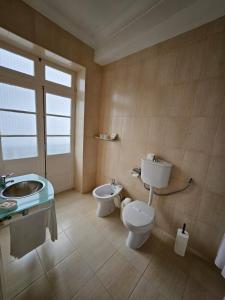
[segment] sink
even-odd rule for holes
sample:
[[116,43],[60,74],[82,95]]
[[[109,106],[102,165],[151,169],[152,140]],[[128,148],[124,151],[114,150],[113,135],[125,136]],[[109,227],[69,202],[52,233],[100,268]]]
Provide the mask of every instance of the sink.
[[45,186],[44,182],[35,180],[27,180],[29,181],[25,181],[17,182],[5,188],[1,193],[3,197],[10,198],[20,198],[32,195],[36,193],[41,191],[44,187]]

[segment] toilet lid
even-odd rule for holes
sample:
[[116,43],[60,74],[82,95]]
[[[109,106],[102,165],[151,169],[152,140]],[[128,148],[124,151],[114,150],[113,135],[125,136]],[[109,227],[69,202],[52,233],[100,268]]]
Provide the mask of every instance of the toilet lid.
[[142,201],[137,200],[130,203],[126,206],[125,207],[123,211],[123,216],[127,223],[131,224],[131,225],[139,227],[144,226],[145,226],[152,223],[154,219],[155,212],[154,208],[147,205],[147,203],[145,203]]

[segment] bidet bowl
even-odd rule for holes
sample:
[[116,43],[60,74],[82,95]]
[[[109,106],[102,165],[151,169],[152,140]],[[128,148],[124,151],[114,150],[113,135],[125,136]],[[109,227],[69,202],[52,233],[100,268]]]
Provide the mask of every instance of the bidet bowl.
[[112,213],[116,208],[114,201],[114,198],[120,194],[123,188],[124,187],[120,185],[116,185],[108,183],[109,184],[105,184],[98,187],[93,190],[93,195],[97,201],[97,208],[96,215],[99,217],[103,217],[108,215]]

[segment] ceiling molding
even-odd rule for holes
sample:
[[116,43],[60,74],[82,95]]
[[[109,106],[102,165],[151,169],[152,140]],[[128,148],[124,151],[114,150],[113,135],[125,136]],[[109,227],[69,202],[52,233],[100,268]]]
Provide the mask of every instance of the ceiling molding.
[[[225,0],[143,0],[139,1],[129,0],[95,0],[94,5],[92,0],[80,1],[82,0],[64,0],[64,3],[58,0],[22,0],[26,3],[88,45],[95,49],[95,62],[104,65],[168,39],[204,24],[225,15]],[[78,7],[81,10],[74,9]]]

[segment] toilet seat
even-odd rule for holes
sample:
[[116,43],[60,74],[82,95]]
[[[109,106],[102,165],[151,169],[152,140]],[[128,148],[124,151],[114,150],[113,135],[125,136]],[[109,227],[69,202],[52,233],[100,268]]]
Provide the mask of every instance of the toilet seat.
[[136,228],[142,228],[147,227],[154,222],[155,210],[152,206],[148,206],[147,203],[146,203],[142,201],[136,200],[126,205],[123,211],[123,219],[127,224],[128,226]]

